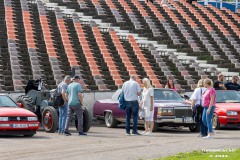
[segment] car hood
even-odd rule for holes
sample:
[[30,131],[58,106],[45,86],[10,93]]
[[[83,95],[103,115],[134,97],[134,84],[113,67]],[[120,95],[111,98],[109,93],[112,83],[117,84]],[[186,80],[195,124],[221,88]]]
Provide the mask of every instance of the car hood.
[[155,101],[155,106],[158,107],[190,107],[190,105],[189,104],[185,102],[171,101]]
[[26,109],[19,108],[7,107],[0,107],[0,116],[33,116],[35,117],[36,115],[30,111]]
[[229,110],[240,111],[240,103],[216,103],[216,106],[219,108]]

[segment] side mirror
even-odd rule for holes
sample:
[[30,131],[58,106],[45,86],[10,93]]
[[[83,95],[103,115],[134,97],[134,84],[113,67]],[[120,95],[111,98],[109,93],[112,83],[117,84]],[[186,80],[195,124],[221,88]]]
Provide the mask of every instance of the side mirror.
[[23,108],[24,107],[22,103],[17,103],[17,104],[19,108]]

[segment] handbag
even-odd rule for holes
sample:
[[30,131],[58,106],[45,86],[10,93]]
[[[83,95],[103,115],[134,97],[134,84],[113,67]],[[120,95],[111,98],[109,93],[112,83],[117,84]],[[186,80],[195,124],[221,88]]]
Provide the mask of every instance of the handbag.
[[194,118],[194,120],[196,123],[200,123],[202,118],[203,109],[202,104],[202,88],[201,90],[201,95],[200,104],[196,105],[195,105],[193,113],[194,117],[193,115]]
[[142,109],[140,110],[139,111],[139,118],[142,119],[145,117],[145,111],[146,110]]
[[64,105],[64,101],[62,95],[63,94],[57,93],[53,95],[53,99],[54,107],[56,107]]
[[61,86],[58,86],[58,87],[55,91],[53,95],[53,103],[54,107],[57,107],[65,105],[64,104],[64,100],[61,93],[59,93],[59,87]]
[[126,102],[124,98],[124,94],[122,93],[120,96],[119,100],[119,104],[118,108],[121,110],[126,110]]

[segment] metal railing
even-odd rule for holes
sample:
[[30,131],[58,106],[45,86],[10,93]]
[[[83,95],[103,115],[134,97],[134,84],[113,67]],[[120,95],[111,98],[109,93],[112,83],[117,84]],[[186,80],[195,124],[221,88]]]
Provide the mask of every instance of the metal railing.
[[216,7],[220,9],[222,9],[224,7],[231,10],[232,11],[236,13],[240,13],[240,0],[204,0],[202,1],[197,1],[201,4],[205,6],[209,4],[211,4]]

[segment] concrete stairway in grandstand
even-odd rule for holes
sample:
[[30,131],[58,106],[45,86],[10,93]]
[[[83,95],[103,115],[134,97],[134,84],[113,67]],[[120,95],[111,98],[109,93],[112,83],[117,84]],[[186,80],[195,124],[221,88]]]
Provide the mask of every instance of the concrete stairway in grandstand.
[[[58,4],[56,3],[47,3],[46,5],[50,7],[56,6],[62,9],[63,13],[70,15],[73,12],[77,13],[83,23],[88,23],[92,21],[94,21],[98,24],[100,28],[104,29],[108,29],[109,27],[114,29],[120,37],[125,37],[128,35],[133,35],[137,41],[140,46],[142,45],[143,46],[152,43],[160,55],[165,55],[169,56],[168,52],[169,53],[173,53],[176,57],[176,58],[180,60],[185,67],[188,66],[189,68],[187,69],[191,70],[190,68],[197,64],[204,70],[206,75],[210,75],[210,77],[214,77],[217,73],[221,72],[227,76],[237,75],[240,73],[236,72],[229,72],[228,68],[220,67],[216,64],[209,64],[207,60],[200,60],[195,56],[189,56],[189,54],[185,52],[177,52],[177,49],[170,49],[166,46],[168,45],[159,44],[158,41],[150,40],[146,37],[139,36],[139,34],[135,33],[129,33],[132,31],[126,30],[122,30],[121,27],[115,26],[111,23],[104,22],[103,19],[97,19],[93,17],[95,16],[84,15],[84,13],[82,12],[77,12],[73,9],[68,9],[71,7],[67,6],[66,5],[65,7],[63,3]],[[196,82],[198,78],[201,78],[201,76],[195,76],[194,82],[195,81]],[[59,5],[63,5],[63,6],[58,6]],[[175,78],[178,79],[179,81],[179,78]],[[176,77],[175,74],[174,77]]]

